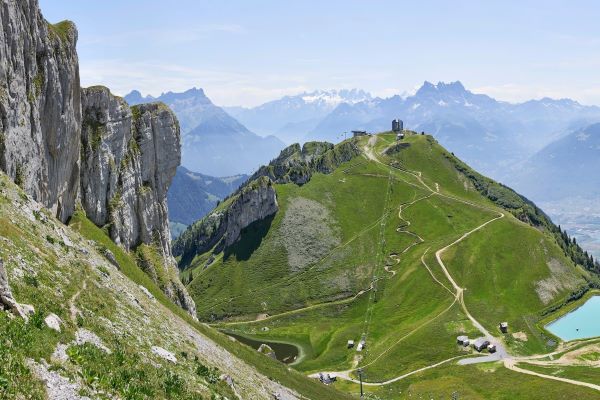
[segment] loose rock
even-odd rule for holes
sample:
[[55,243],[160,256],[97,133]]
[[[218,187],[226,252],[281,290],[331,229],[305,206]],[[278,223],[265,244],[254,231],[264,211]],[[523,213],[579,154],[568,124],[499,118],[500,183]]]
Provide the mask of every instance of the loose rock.
[[45,323],[49,328],[54,330],[58,332],[62,332],[61,331],[62,320],[55,314],[51,313],[51,314],[47,315],[45,319]]
[[156,355],[164,359],[173,363],[177,363],[177,359],[174,354],[170,352],[165,349],[158,346],[152,346],[151,351]]

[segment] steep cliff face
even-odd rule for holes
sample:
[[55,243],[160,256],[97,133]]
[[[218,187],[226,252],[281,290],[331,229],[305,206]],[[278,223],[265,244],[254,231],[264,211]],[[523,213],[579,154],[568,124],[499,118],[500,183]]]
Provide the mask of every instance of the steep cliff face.
[[180,160],[180,132],[176,117],[167,107],[160,103],[146,104],[130,108],[124,100],[111,94],[107,88],[98,86],[82,90],[82,107],[83,123],[81,137],[81,203],[88,217],[98,226],[106,227],[114,241],[133,251],[143,245],[149,245],[138,251],[141,266],[173,300],[194,314],[195,306],[176,276],[175,264],[171,255],[166,195],[170,184]]
[[254,222],[265,218],[277,212],[278,208],[275,190],[270,179],[263,177],[251,183],[241,191],[231,204],[227,212],[227,226],[224,243],[226,247],[231,245],[239,239],[242,230]]
[[276,194],[272,181],[267,177],[261,177],[249,183],[236,194],[225,201],[218,209],[187,229],[173,244],[173,254],[181,257],[180,268],[184,268],[193,259],[195,255],[204,253],[214,247],[216,253],[233,244],[239,239],[242,230],[252,224],[276,213],[278,209]]
[[83,112],[81,194],[82,204],[89,218],[100,226],[109,225],[111,236],[117,242],[130,249],[142,243],[157,243],[166,255],[170,255],[166,193],[180,161],[180,134],[175,116],[167,107],[159,103],[142,105],[130,108],[124,100],[111,94],[107,88],[101,87],[83,88],[82,105]]
[[4,171],[29,194],[54,212],[56,216],[64,222],[74,211],[79,185],[79,155],[81,116],[78,62],[76,51],[77,31],[71,22],[65,21],[55,25],[47,24],[39,10],[37,0],[8,0],[0,3],[0,168]]
[[143,256],[141,264],[163,289],[173,300],[194,314],[194,304],[177,278],[175,262],[171,255],[166,198],[167,191],[181,158],[179,127],[174,114],[163,104],[152,104],[131,108],[121,99],[111,95],[107,88],[98,87],[81,90],[76,50],[77,30],[69,20],[53,26],[43,19],[36,0],[7,0],[0,3],[0,168],[30,195],[48,208],[64,223],[73,214],[78,200],[94,224],[107,228],[112,240],[133,251],[143,244],[157,250],[150,262]]

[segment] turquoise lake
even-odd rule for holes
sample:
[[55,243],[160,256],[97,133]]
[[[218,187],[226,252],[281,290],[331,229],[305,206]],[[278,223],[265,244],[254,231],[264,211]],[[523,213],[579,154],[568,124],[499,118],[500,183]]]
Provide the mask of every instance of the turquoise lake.
[[600,336],[600,296],[594,296],[580,307],[549,324],[545,328],[555,335],[566,341]]

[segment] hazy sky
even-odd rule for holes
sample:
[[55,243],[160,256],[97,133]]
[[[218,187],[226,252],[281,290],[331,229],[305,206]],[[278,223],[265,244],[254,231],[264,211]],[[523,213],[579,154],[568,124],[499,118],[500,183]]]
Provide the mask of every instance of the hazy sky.
[[493,6],[491,1],[402,1],[260,0],[244,1],[152,0],[40,0],[42,11],[51,23],[67,18],[75,21],[79,30],[78,52],[80,60],[82,85],[104,84],[120,95],[135,88],[155,96],[167,90],[180,91],[194,86],[203,88],[214,102],[221,105],[254,105],[285,95],[313,89],[344,88],[361,88],[382,96],[412,91],[426,79],[433,82],[461,80],[467,88],[504,100],[517,101],[545,96],[573,98],[587,104],[600,104],[600,3],[591,1],[497,1]]

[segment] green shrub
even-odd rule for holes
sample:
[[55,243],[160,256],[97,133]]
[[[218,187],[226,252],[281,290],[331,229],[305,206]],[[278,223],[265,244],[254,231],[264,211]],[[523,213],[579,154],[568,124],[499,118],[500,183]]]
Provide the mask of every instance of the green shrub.
[[22,188],[24,187],[25,181],[25,172],[23,167],[21,164],[17,164],[15,170],[15,179],[14,181],[16,185]]
[[26,352],[34,346],[34,337],[35,331],[20,318],[10,318],[4,313],[0,313],[0,399],[10,399],[21,398],[26,399],[41,398],[45,398],[45,391],[43,385],[33,377],[24,360],[30,355]]
[[201,377],[205,379],[207,383],[214,384],[218,382],[220,376],[218,368],[210,368],[204,365],[198,361],[196,361],[196,374]]
[[24,278],[24,282],[29,286],[31,286],[37,288],[39,287],[39,282],[37,278],[35,276],[31,275],[25,275]]
[[169,398],[179,398],[183,393],[185,389],[184,386],[184,382],[178,374],[171,371],[167,370],[165,375],[163,384],[163,388],[168,399]]

